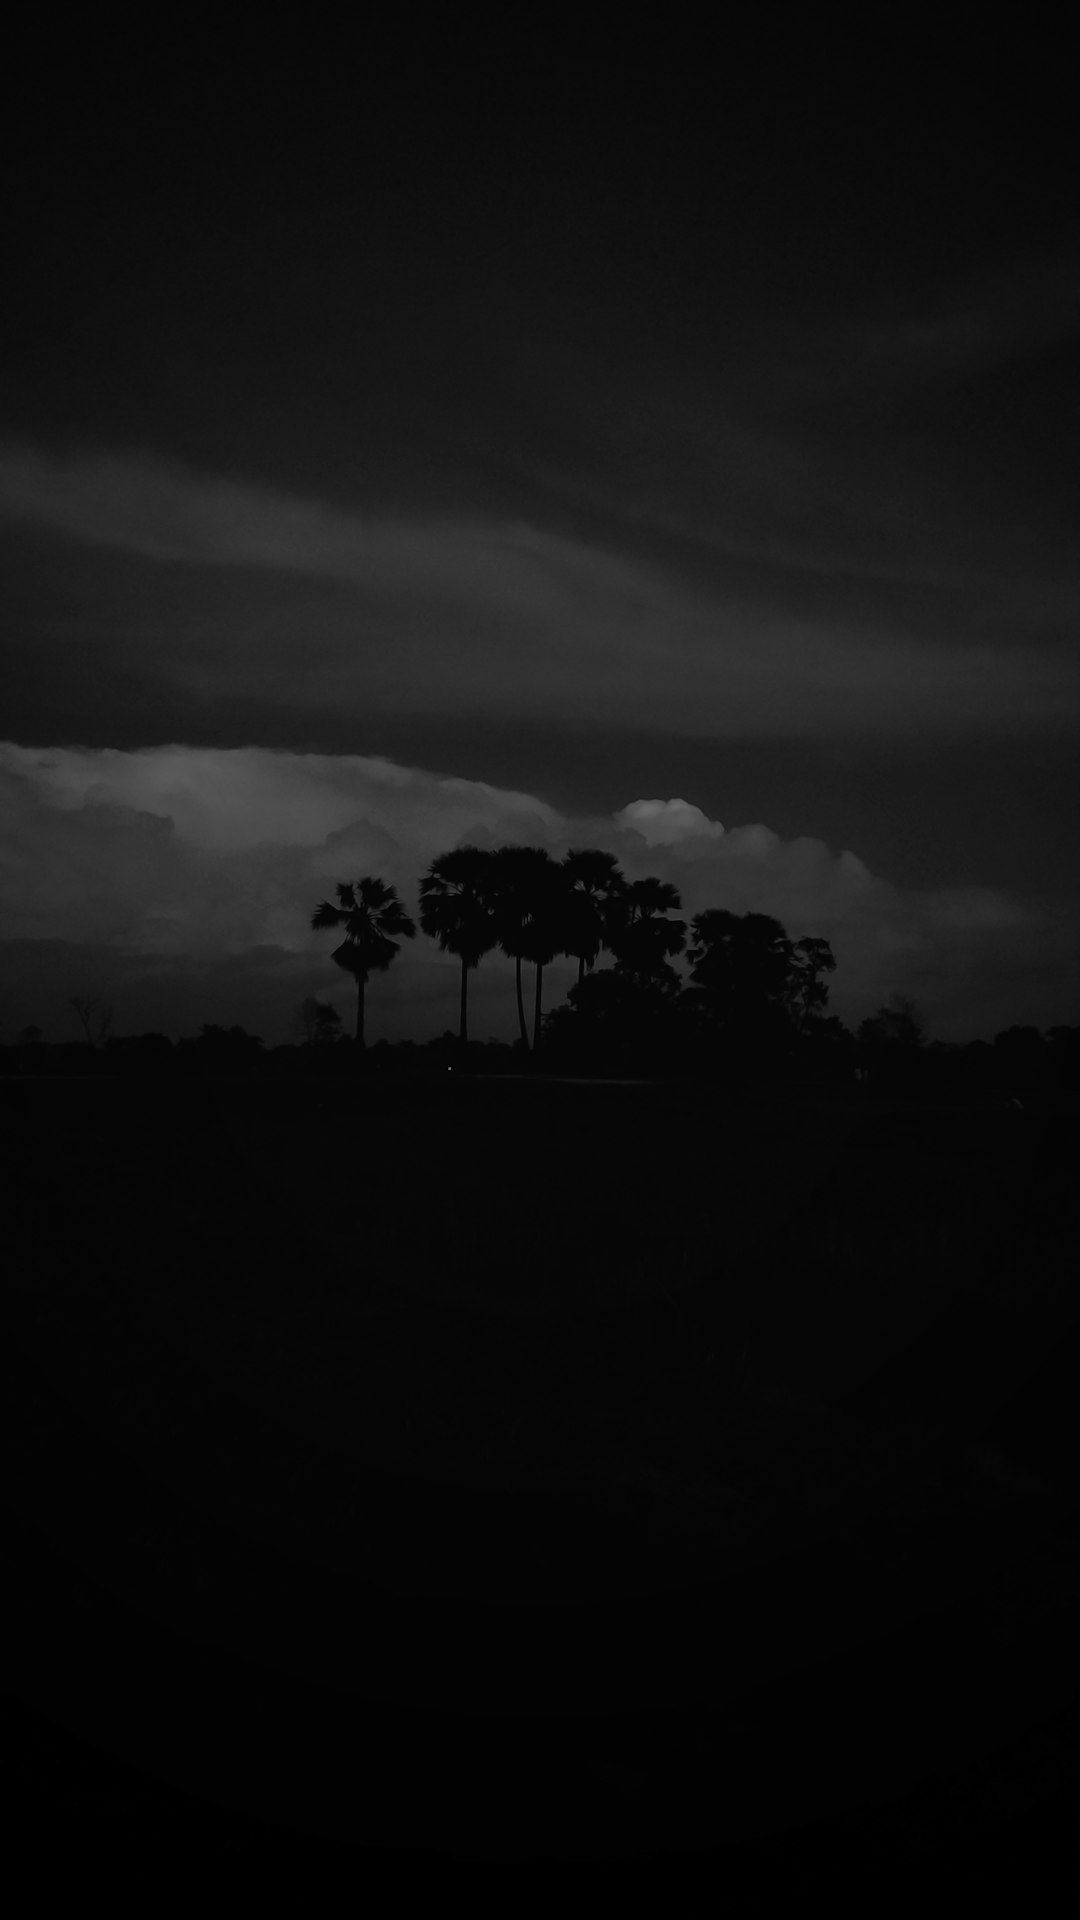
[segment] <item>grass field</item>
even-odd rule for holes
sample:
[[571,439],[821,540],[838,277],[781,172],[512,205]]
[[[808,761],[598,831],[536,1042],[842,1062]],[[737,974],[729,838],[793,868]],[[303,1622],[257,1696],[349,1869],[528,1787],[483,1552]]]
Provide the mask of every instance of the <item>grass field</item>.
[[[114,1630],[109,1674],[130,1663],[132,1696],[190,1640],[234,1648],[212,1685],[198,1662],[183,1685],[210,1726],[243,1657],[365,1697],[374,1682],[423,1708],[616,1713],[635,1700],[721,1700],[727,1747],[674,1752],[645,1725],[603,1723],[552,1773],[530,1719],[516,1765],[534,1768],[537,1803],[573,1775],[588,1826],[602,1801],[650,1818],[751,1821],[775,1801],[778,1753],[800,1807],[872,1806],[836,1843],[878,1845],[883,1805],[905,1791],[898,1832],[949,1833],[960,1816],[1065,1793],[1076,1762],[1063,1704],[1075,1697],[1076,1469],[1075,1113],[1063,1102],[1027,1137],[991,1111],[870,1105],[838,1090],[766,1091],[739,1103],[703,1088],[444,1081],[346,1087],[225,1082],[4,1082],[0,1091],[6,1168],[5,1470],[25,1541],[48,1535],[59,1556],[26,1573],[22,1647],[40,1630],[42,1688],[67,1655],[73,1689],[106,1658],[78,1636],[107,1591],[136,1609]],[[332,1795],[355,1751],[355,1717],[284,1732],[285,1693],[238,1708],[238,1767],[281,1775],[299,1751]],[[761,1693],[778,1672],[821,1671],[820,1697]],[[155,1653],[131,1622],[167,1620],[182,1636]]]
[[710,1489],[767,1487],[784,1508],[813,1510],[871,1496],[885,1470],[866,1437],[843,1432],[844,1406],[889,1405],[892,1432],[957,1457],[976,1436],[1002,1372],[1056,1315],[1072,1324],[1070,1114],[1047,1116],[1037,1137],[1015,1139],[987,1112],[872,1108],[844,1089],[734,1101],[705,1087],[464,1081],[368,1085],[25,1083],[4,1089],[20,1248],[17,1283],[29,1314],[113,1365],[125,1342],[163,1345],[213,1389],[294,1436],[297,1463],[332,1452],[497,1486],[571,1481],[707,1515]]

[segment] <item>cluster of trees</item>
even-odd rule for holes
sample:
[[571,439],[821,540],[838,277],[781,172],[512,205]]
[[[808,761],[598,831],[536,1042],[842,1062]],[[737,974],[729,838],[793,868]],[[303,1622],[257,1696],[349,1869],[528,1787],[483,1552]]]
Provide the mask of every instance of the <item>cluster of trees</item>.
[[[419,926],[460,961],[459,1043],[468,1046],[468,976],[495,949],[514,960],[521,1047],[530,1050],[523,986],[523,964],[534,968],[531,1050],[604,1052],[641,1048],[646,1036],[667,1051],[720,1047],[761,1056],[816,1028],[826,1031],[827,975],[836,963],[826,939],[790,939],[780,922],[768,915],[711,909],[687,921],[676,917],[682,903],[676,886],[655,877],[627,881],[612,854],[599,849],[573,849],[559,862],[544,848],[513,845],[487,851],[467,845],[437,856],[420,882]],[[392,887],[376,877],[337,885],[338,905],[323,900],[311,917],[314,930],[338,929],[345,936],[330,956],[357,984],[356,1040],[363,1047],[366,985],[372,973],[386,969],[417,928]],[[563,955],[577,960],[579,977],[566,1006],[543,1018],[544,969]],[[672,962],[684,951],[691,966],[687,986]],[[613,967],[595,971],[602,952],[611,954]]]
[[[613,855],[601,849],[572,849],[560,862],[543,848],[516,846],[487,850],[465,846],[437,856],[419,883],[420,927],[460,961],[459,1027],[425,1047],[381,1042],[373,1051],[383,1066],[456,1050],[472,1064],[506,1070],[541,1049],[553,1070],[615,1073],[736,1075],[758,1073],[848,1079],[857,1073],[882,1086],[941,1084],[949,1080],[1021,1088],[1046,1083],[1071,1087],[1078,1080],[1080,1029],[1016,1027],[960,1049],[926,1042],[925,1024],[913,1002],[897,994],[853,1033],[827,1012],[828,981],[836,963],[827,939],[791,938],[775,917],[713,908],[684,921],[677,887],[656,877],[627,881]],[[345,1035],[336,1008],[311,996],[296,1007],[291,1026],[303,1057],[337,1064],[364,1056],[365,989],[372,974],[386,970],[417,928],[391,884],[370,876],[336,886],[337,905],[323,900],[312,914],[311,927],[343,934],[331,957],[357,984],[356,1046],[337,1047]],[[77,1052],[148,1067],[188,1064],[200,1070],[243,1071],[263,1056],[262,1041],[241,1029],[204,1026],[198,1039],[172,1044],[160,1034],[121,1040],[110,1037],[111,1009],[84,995],[71,1000],[88,1042]],[[485,956],[497,950],[515,961],[519,1039],[514,1047],[469,1045],[468,980]],[[564,1004],[543,1015],[543,972],[560,955],[577,959],[577,979]],[[526,1019],[523,968],[534,968],[531,1042]],[[33,1053],[42,1035],[27,1028],[19,1054]],[[287,1066],[298,1050],[276,1049]],[[684,975],[673,964],[681,955],[689,965]],[[605,952],[613,964],[596,966]]]
[[[770,915],[710,909],[685,922],[677,888],[656,877],[627,881],[612,854],[600,849],[573,849],[559,862],[542,848],[511,846],[490,850],[465,846],[437,856],[420,882],[420,927],[461,962],[458,1044],[468,1049],[468,976],[496,949],[514,960],[521,1053],[530,1052],[521,969],[534,967],[531,1052],[543,1046],[549,1066],[618,1072],[782,1071],[848,1078],[858,1071],[879,1085],[909,1086],[956,1081],[1029,1087],[1045,1080],[1070,1086],[1076,1079],[1076,1029],[1015,1028],[964,1049],[927,1043],[924,1020],[911,1000],[896,994],[853,1033],[827,1012],[828,982],[836,963],[827,939],[790,936]],[[363,1046],[365,988],[371,972],[384,970],[417,929],[392,887],[370,877],[337,888],[338,906],[323,901],[311,919],[314,929],[339,928],[345,937],[331,956],[357,983],[357,1041]],[[576,959],[579,975],[564,1004],[543,1016],[543,971],[560,955]],[[688,980],[673,965],[681,954],[689,964]],[[596,968],[605,951],[613,966]]]

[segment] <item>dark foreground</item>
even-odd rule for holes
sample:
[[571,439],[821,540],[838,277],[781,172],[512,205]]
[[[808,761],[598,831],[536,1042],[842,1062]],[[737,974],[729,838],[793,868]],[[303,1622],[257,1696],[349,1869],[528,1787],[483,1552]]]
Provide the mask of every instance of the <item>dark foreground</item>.
[[373,1849],[430,1848],[471,1858],[659,1861],[723,1848],[724,1889],[802,1886],[867,1896],[909,1874],[940,1889],[1018,1873],[1026,1895],[1075,1860],[1076,1669],[1075,1116],[1061,1108],[1018,1135],[991,1112],[871,1110],[840,1093],[731,1103],[702,1089],[439,1084],[351,1089],[210,1083],[148,1088],[41,1084],[1,1090],[9,1180],[5,1435],[15,1605],[16,1793],[58,1827],[85,1820],[118,1837],[176,1834],[190,1847],[313,1835]]

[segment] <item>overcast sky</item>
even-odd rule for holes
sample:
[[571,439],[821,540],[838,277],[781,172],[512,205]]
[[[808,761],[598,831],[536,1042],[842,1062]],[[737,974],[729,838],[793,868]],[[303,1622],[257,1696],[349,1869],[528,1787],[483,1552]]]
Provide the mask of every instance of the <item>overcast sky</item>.
[[[102,991],[121,1031],[229,1018],[275,1039],[304,992],[350,1000],[307,917],[334,880],[381,872],[416,910],[416,882],[431,856],[464,837],[612,846],[631,869],[676,879],[691,913],[711,904],[776,911],[790,931],[834,940],[833,1008],[854,1020],[896,989],[915,993],[940,1038],[1080,1020],[1077,840],[1080,235],[1074,112],[1045,36],[948,72],[926,48],[882,41],[837,60],[639,36],[557,48],[329,36],[305,51],[293,31],[238,62],[194,15],[186,36],[24,40],[7,76],[0,442],[3,706],[0,721],[0,1038],[34,1020],[62,1038],[69,992]],[[420,941],[371,995],[371,1035],[438,1032],[455,1021],[454,967]],[[506,972],[490,962],[473,1031],[514,1032]]]

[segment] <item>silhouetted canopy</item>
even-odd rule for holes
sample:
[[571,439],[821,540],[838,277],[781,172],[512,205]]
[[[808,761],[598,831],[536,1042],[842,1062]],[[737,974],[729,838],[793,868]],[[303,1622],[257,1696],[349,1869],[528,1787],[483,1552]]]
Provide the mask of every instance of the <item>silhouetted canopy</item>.
[[601,949],[608,944],[610,934],[616,930],[627,886],[614,855],[600,849],[570,849],[561,864],[566,881],[564,951],[579,960],[579,977],[594,965]]
[[615,957],[616,967],[644,979],[663,979],[670,971],[670,961],[684,949],[686,931],[685,920],[668,917],[682,905],[678,890],[672,883],[651,876],[629,883],[611,904],[612,929],[607,942]]
[[416,927],[400,901],[394,887],[376,878],[366,877],[355,883],[337,883],[336,888],[339,906],[322,901],[311,917],[312,930],[344,927],[345,939],[330,956],[337,965],[358,979],[366,979],[371,972],[388,968],[400,949],[401,937],[415,937]]
[[496,912],[496,877],[492,852],[466,845],[437,856],[420,882],[420,923],[424,932],[436,939],[443,950],[453,952],[470,968],[477,966],[481,958],[500,944]]

